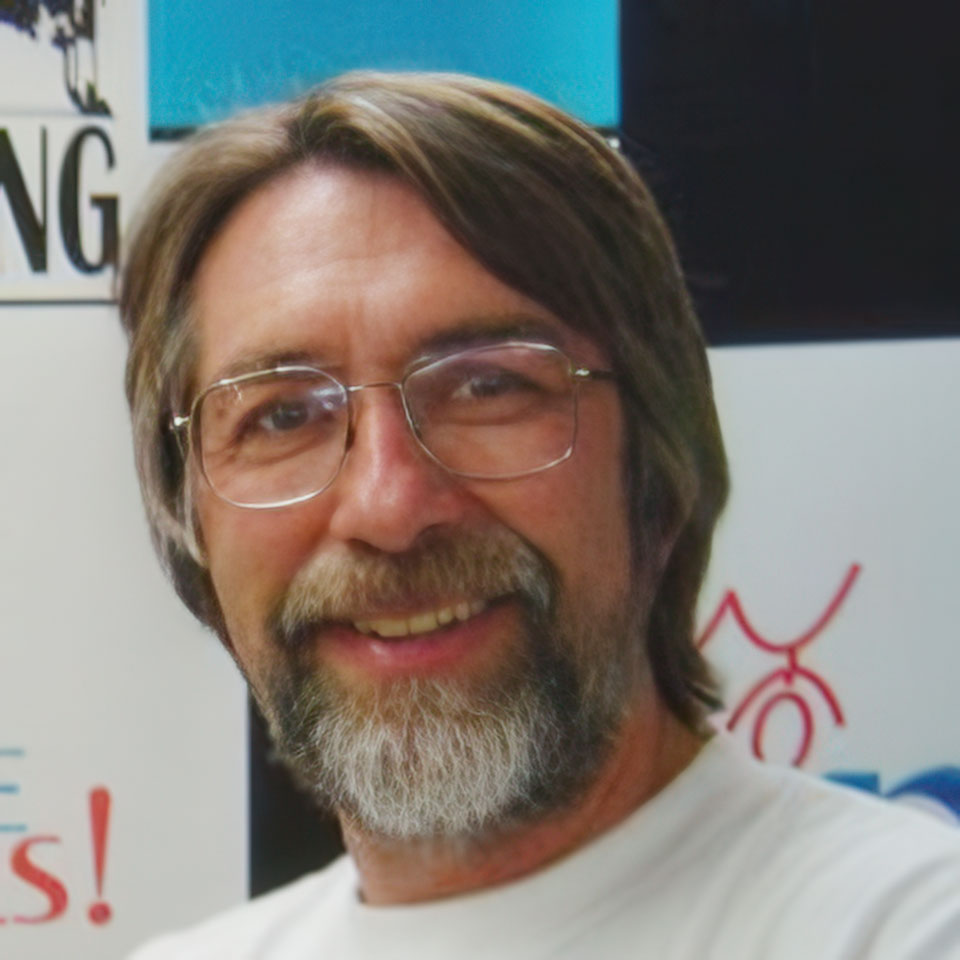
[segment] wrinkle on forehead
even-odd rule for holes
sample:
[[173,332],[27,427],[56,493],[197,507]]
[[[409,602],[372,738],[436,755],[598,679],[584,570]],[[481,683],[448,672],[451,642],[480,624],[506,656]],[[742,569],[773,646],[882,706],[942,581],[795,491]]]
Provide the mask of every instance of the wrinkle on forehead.
[[[240,202],[209,245],[198,269],[197,286],[203,287],[203,276],[211,262],[223,261],[223,266],[240,268],[254,262],[262,269],[284,274],[293,269],[321,272],[326,267],[357,261],[363,262],[405,254],[408,235],[415,230],[433,238],[438,247],[455,243],[412,190],[390,175],[336,168],[322,169],[300,166],[269,181]],[[237,228],[244,229],[248,241],[241,247],[228,241]],[[303,216],[304,207],[323,213],[314,221]],[[341,229],[332,232],[330,224],[336,222]]]
[[[526,341],[548,344],[569,352],[569,331],[545,322],[540,318],[523,314],[506,314],[481,317],[467,317],[446,329],[426,337],[416,344],[409,357],[408,367],[472,348],[488,346],[509,341]],[[242,356],[218,369],[215,375],[216,381],[283,366],[309,366],[335,373],[341,365],[335,358],[325,358],[323,354],[301,350],[269,350],[263,353]]]
[[[263,357],[286,353],[310,356],[310,362],[336,370],[350,365],[351,348],[381,367],[372,377],[394,377],[432,343],[455,347],[477,334],[469,327],[553,329],[541,338],[565,348],[577,362],[592,362],[567,345],[580,339],[546,309],[497,279],[447,232],[415,190],[388,174],[305,165],[273,179],[243,201],[211,243],[197,271],[194,294],[199,337],[199,383],[207,383],[262,364]],[[370,370],[355,375],[371,378]]]

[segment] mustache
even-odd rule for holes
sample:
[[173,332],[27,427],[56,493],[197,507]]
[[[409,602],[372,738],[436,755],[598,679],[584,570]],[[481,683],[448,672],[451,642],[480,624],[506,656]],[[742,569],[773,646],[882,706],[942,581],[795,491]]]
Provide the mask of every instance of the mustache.
[[395,554],[350,548],[349,552],[318,553],[300,570],[279,599],[267,621],[268,634],[279,646],[291,649],[299,647],[326,623],[356,619],[376,613],[462,599],[495,599],[511,595],[521,601],[534,621],[545,622],[553,610],[558,585],[555,568],[540,552],[520,536],[503,527],[488,531],[426,532],[411,550]]

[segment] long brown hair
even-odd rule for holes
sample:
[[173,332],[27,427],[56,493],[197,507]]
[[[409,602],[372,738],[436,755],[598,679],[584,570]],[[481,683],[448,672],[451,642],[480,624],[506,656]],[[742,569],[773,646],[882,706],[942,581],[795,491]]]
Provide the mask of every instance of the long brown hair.
[[190,313],[190,283],[206,245],[238,203],[265,182],[294,166],[319,162],[387,172],[416,190],[455,239],[492,273],[604,347],[618,373],[628,433],[626,472],[638,570],[676,537],[658,581],[647,630],[648,655],[660,694],[677,716],[694,726],[718,700],[715,685],[693,641],[695,603],[706,567],[714,525],[727,496],[728,478],[703,340],[668,231],[647,188],[631,166],[598,133],[532,95],[501,84],[456,75],[353,73],[328,82],[297,101],[253,112],[196,134],[161,175],[131,237],[121,289],[121,314],[130,342],[126,384],[133,421],[137,464],[155,546],[182,599],[201,620],[223,632],[222,618],[210,578],[195,546],[184,454],[170,430],[172,413],[184,410],[193,391]]

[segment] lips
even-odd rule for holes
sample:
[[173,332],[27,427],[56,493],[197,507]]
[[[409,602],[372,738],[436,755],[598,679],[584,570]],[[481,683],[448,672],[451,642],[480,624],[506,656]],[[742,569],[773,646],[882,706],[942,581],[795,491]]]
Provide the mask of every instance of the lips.
[[422,676],[479,671],[483,674],[501,659],[503,646],[512,644],[518,629],[519,608],[508,596],[479,600],[466,600],[455,603],[425,601],[422,608],[402,613],[391,611],[391,616],[366,616],[355,619],[347,618],[317,626],[311,634],[317,657],[350,681],[363,684]]
[[460,601],[456,604],[426,609],[401,617],[382,617],[352,620],[352,625],[358,632],[387,639],[392,639],[430,633],[457,621],[462,622],[480,614],[487,608],[488,604],[486,600]]

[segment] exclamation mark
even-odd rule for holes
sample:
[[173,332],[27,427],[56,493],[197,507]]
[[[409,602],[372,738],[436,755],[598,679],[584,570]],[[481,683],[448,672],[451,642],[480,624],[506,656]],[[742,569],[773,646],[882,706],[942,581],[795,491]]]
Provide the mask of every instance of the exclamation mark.
[[89,797],[91,827],[93,846],[96,889],[98,900],[89,907],[88,915],[92,923],[99,925],[105,924],[111,919],[112,913],[110,905],[102,899],[107,847],[108,830],[111,799],[109,791],[103,787],[98,787],[91,790]]

